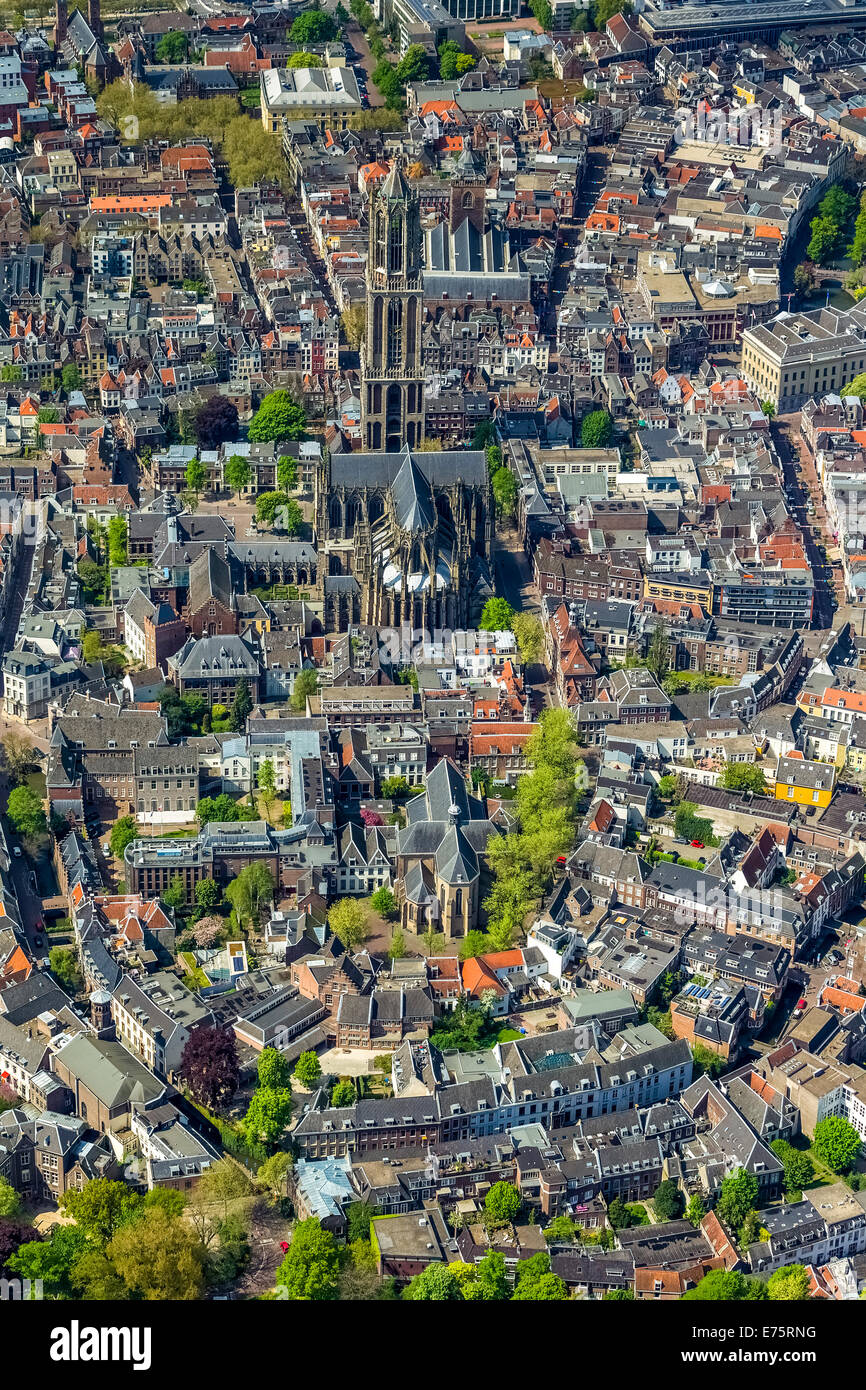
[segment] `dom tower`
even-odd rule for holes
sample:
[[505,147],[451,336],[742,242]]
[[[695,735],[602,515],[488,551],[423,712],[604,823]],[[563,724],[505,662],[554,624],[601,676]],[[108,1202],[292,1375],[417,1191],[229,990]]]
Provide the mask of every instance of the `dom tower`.
[[367,288],[366,340],[362,349],[362,439],[366,451],[399,452],[407,443],[411,450],[422,442],[424,431],[424,396],[421,351],[422,285],[421,260],[421,235],[418,199],[395,164],[371,204]]

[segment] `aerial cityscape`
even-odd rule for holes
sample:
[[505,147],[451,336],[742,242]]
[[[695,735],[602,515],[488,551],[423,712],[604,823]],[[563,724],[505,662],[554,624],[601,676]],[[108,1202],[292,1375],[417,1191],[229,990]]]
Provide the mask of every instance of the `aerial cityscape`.
[[[866,1293],[866,0],[686,0],[175,0],[0,0],[0,1298],[38,1303],[655,1301],[696,1303],[821,1304]],[[52,1360],[151,1360],[128,1327],[107,1341],[79,1313],[53,1332]]]

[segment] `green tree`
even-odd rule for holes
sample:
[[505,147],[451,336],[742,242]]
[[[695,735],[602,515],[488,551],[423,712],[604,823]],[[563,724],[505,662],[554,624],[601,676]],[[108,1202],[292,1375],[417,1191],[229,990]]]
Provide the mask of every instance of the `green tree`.
[[6,363],[0,369],[0,380],[4,383],[15,384],[20,383],[23,379],[23,369],[20,365]]
[[356,1102],[357,1096],[354,1082],[349,1078],[341,1078],[332,1089],[330,1100],[331,1106],[335,1108],[341,1108],[353,1106]]
[[289,455],[281,455],[277,461],[276,475],[278,486],[285,495],[296,487],[298,482],[298,468],[296,460]]
[[141,1210],[143,1202],[142,1197],[122,1181],[113,1181],[102,1177],[90,1180],[81,1190],[70,1188],[59,1198],[59,1207],[89,1239],[101,1244],[106,1244],[117,1230]]
[[291,1155],[282,1151],[278,1151],[264,1161],[257,1170],[256,1177],[257,1183],[272,1195],[275,1200],[286,1196],[288,1175],[291,1170],[293,1162]]
[[134,816],[122,816],[112,827],[110,838],[110,847],[112,855],[118,860],[122,860],[127,846],[140,835]]
[[487,600],[481,616],[481,629],[488,632],[503,631],[510,630],[514,616],[514,610],[511,605],[506,599],[499,597],[494,597]]
[[287,499],[277,513],[277,521],[286,531],[290,535],[296,535],[301,531],[304,521],[302,508],[298,502],[293,499]]
[[15,831],[26,838],[33,839],[47,831],[47,821],[41,799],[29,785],[14,787],[8,796],[7,809],[7,818]]
[[318,1057],[314,1051],[308,1051],[300,1054],[294,1069],[294,1077],[302,1085],[308,1089],[312,1089],[321,1078],[322,1074],[321,1064]]
[[335,902],[328,911],[328,922],[333,932],[347,949],[351,950],[363,943],[368,931],[368,914],[357,899],[346,897]]
[[699,1227],[705,1213],[703,1201],[699,1193],[695,1193],[690,1196],[684,1212],[685,1219],[689,1221],[695,1228]]
[[355,350],[359,349],[364,340],[366,332],[366,304],[362,301],[358,301],[349,306],[341,315],[341,324],[349,346]]
[[836,1174],[845,1174],[851,1170],[860,1152],[861,1142],[857,1130],[843,1116],[831,1116],[816,1123],[813,1135],[813,1148],[818,1157]]
[[168,887],[161,894],[163,903],[170,908],[177,910],[184,906],[186,899],[186,886],[182,874],[177,873],[172,876]]
[[496,444],[487,444],[485,451],[485,456],[489,475],[491,480],[496,473],[503,465],[503,456],[501,447]]
[[496,443],[495,428],[491,419],[487,418],[479,422],[473,433],[471,444],[472,450],[485,450],[488,446]]
[[646,667],[658,682],[662,682],[670,669],[671,647],[667,626],[665,622],[661,621],[655,624],[647,652]]
[[569,1296],[567,1288],[563,1280],[551,1272],[549,1253],[540,1252],[528,1259],[519,1262],[515,1274],[515,1290],[512,1296],[514,1301],[566,1301]]
[[826,266],[835,256],[841,245],[841,233],[837,224],[825,216],[817,215],[812,221],[810,228],[811,235],[808,243],[806,252],[808,259],[817,265]]
[[[853,238],[847,253],[855,267],[859,267],[866,258],[866,202],[861,194],[860,211],[855,222]],[[795,270],[794,285],[798,288],[796,276]]]
[[306,68],[319,69],[325,66],[324,59],[320,56],[313,53],[302,51],[298,51],[291,55],[286,65],[290,69]]
[[276,776],[273,761],[265,758],[260,765],[257,777],[257,785],[262,797],[268,817],[270,816],[270,809],[276,797]]
[[21,1209],[22,1202],[19,1193],[5,1178],[0,1177],[0,1218],[8,1218],[17,1216]]
[[552,7],[548,0],[529,0],[529,8],[541,27],[546,32],[552,31],[554,25],[554,19]]
[[440,77],[442,81],[451,81],[461,76],[475,67],[476,60],[470,55],[461,50],[460,46],[453,40],[449,40],[440,44],[437,51],[439,59]]
[[762,768],[754,764],[748,763],[726,763],[722,777],[722,786],[727,789],[734,790],[747,790],[757,794],[766,794],[768,790]]
[[74,1294],[85,1301],[124,1301],[130,1298],[129,1291],[112,1263],[101,1249],[92,1248],[85,1251],[74,1263],[70,1272],[70,1281]]
[[287,390],[277,390],[265,396],[249,427],[248,436],[251,442],[280,442],[286,440],[297,440],[304,437],[307,426],[305,410],[295,402]]
[[491,481],[492,489],[497,512],[502,517],[512,519],[516,516],[518,491],[516,479],[510,469],[506,467],[500,467],[494,474]]
[[285,1288],[290,1299],[310,1301],[323,1301],[337,1299],[340,1268],[340,1250],[333,1233],[323,1229],[318,1220],[311,1218],[296,1225],[290,1247],[276,1275],[276,1286]]
[[633,6],[630,0],[595,0],[592,9],[592,22],[594,30],[600,32],[604,29],[609,19],[618,14],[628,15],[633,12]]
[[274,1088],[259,1086],[251,1098],[242,1125],[245,1132],[251,1140],[272,1145],[279,1143],[291,1118],[292,1102],[291,1090],[284,1088]]
[[807,1301],[811,1296],[811,1286],[808,1272],[802,1264],[792,1264],[774,1272],[767,1282],[767,1296],[770,1301]]
[[76,364],[68,363],[63,368],[61,374],[62,385],[64,392],[68,395],[75,391],[80,390],[82,385],[82,377],[79,369]]
[[233,729],[239,732],[243,730],[248,716],[252,710],[253,704],[248,681],[242,677],[238,682],[235,689],[235,694],[230,716]]
[[526,667],[540,662],[544,653],[544,630],[540,620],[533,614],[517,611],[513,616],[511,627],[516,639],[521,660]]
[[460,1301],[462,1297],[459,1283],[451,1266],[437,1262],[433,1262],[411,1280],[407,1287],[404,1295],[406,1299],[416,1301]]
[[573,1243],[578,1240],[580,1229],[574,1221],[567,1215],[561,1215],[552,1219],[544,1229],[544,1238],[548,1244],[561,1243]]
[[76,993],[83,988],[84,981],[75,951],[71,949],[59,946],[53,946],[49,952],[49,965],[52,972],[59,981],[71,992]]
[[261,493],[256,500],[256,518],[258,522],[273,526],[279,510],[285,506],[288,500],[285,493],[277,491]]
[[460,941],[458,949],[459,958],[464,961],[489,952],[492,948],[489,936],[480,930],[471,930]]
[[267,865],[260,861],[248,864],[226,887],[225,894],[235,912],[236,919],[239,925],[255,931],[259,928],[264,914],[273,903],[276,889],[273,875]]
[[703,1044],[697,1043],[692,1047],[693,1067],[693,1073],[696,1078],[701,1075],[707,1075],[714,1078],[722,1074],[725,1066],[724,1059]]
[[499,1225],[507,1224],[515,1221],[522,1207],[522,1199],[519,1191],[513,1184],[503,1181],[492,1184],[485,1197],[485,1214],[490,1221]]
[[125,518],[121,516],[114,516],[108,522],[108,538],[109,562],[114,567],[126,565],[128,557],[127,552],[127,524]]
[[88,1244],[86,1234],[73,1225],[54,1226],[48,1240],[33,1240],[21,1244],[15,1252],[7,1258],[6,1269],[34,1283],[41,1280],[43,1296],[69,1298],[73,1292],[71,1278],[73,1268],[77,1261],[87,1252]]
[[397,904],[395,896],[390,887],[383,885],[372,894],[371,905],[378,914],[386,919],[390,919],[396,914]]
[[237,187],[246,187],[260,183],[282,184],[287,179],[287,171],[278,134],[264,129],[260,123],[252,121],[246,115],[235,117],[228,125],[222,142],[224,155],[228,165],[230,183]]
[[581,422],[581,445],[586,448],[597,448],[606,447],[610,444],[613,433],[613,420],[607,411],[599,409],[588,413]]
[[325,43],[335,38],[337,34],[337,27],[334,19],[323,11],[318,9],[311,9],[295,18],[290,31],[291,42],[298,44],[320,44]]
[[720,1194],[716,1208],[717,1215],[732,1230],[738,1230],[747,1214],[756,1207],[758,1198],[758,1185],[757,1178],[741,1167],[735,1174],[723,1179]]
[[741,1272],[716,1269],[704,1276],[694,1288],[688,1290],[683,1296],[683,1300],[696,1301],[744,1301],[750,1298],[750,1281]]
[[214,879],[202,879],[195,885],[195,899],[198,906],[205,909],[212,909],[218,905],[222,896],[219,884]]
[[793,1197],[810,1184],[814,1176],[814,1165],[808,1154],[795,1148],[786,1141],[779,1139],[771,1141],[770,1147],[782,1163],[784,1168],[784,1183],[786,1194]]
[[131,1293],[145,1300],[173,1301],[198,1300],[203,1292],[206,1250],[194,1230],[158,1207],[153,1207],[132,1224],[121,1227],[109,1242],[106,1254]]
[[234,454],[226,461],[224,469],[224,480],[230,490],[238,495],[250,487],[252,479],[252,471],[248,459],[242,455]]
[[402,774],[382,780],[382,796],[388,800],[401,800],[407,798],[411,790],[408,780]]
[[188,463],[185,472],[185,480],[187,489],[198,499],[205,489],[206,477],[206,470],[201,460],[194,456]]
[[289,1065],[284,1055],[276,1048],[269,1046],[263,1049],[259,1056],[257,1067],[257,1077],[259,1086],[274,1089],[281,1089],[290,1088],[291,1081]]
[[188,55],[188,41],[186,35],[177,31],[170,31],[161,38],[156,46],[156,58],[159,63],[168,64],[180,64],[186,62]]
[[318,688],[318,678],[317,671],[310,666],[301,670],[295,680],[290,699],[291,708],[296,711],[302,713],[306,711],[307,698],[315,695]]
[[653,1197],[653,1207],[660,1220],[665,1222],[679,1219],[683,1213],[685,1201],[682,1191],[673,1180],[667,1179],[660,1183]]

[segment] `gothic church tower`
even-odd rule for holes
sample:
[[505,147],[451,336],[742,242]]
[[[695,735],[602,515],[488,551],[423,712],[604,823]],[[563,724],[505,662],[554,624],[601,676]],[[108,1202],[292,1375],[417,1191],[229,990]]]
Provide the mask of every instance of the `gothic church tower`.
[[362,438],[365,451],[399,452],[407,443],[411,450],[420,444],[424,435],[424,383],[421,348],[422,301],[421,236],[418,198],[395,163],[378,193],[371,199],[369,251],[366,282],[367,292],[366,338],[362,350]]

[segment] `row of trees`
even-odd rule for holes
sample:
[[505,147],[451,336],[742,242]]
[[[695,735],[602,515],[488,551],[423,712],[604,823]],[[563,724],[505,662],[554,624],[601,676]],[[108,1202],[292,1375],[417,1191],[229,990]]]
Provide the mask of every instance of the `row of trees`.
[[241,1171],[223,1161],[202,1179],[189,1206],[180,1192],[157,1188],[142,1196],[123,1182],[96,1178],[79,1190],[71,1189],[61,1196],[59,1205],[70,1224],[56,1225],[46,1237],[22,1221],[0,1220],[0,1259],[6,1271],[42,1285],[43,1295],[50,1298],[97,1300],[194,1300],[232,1280],[249,1257],[244,1223],[229,1211],[229,1202],[253,1187]]
[[507,835],[493,838],[487,848],[493,883],[484,905],[488,915],[488,931],[496,950],[506,949],[522,928],[526,916],[539,899],[549,881],[557,857],[566,853],[572,845],[579,799],[587,784],[585,768],[580,760],[569,712],[564,709],[545,710],[526,746],[526,757],[531,770],[518,781],[515,805],[520,829]]
[[123,143],[137,145],[156,138],[180,142],[197,137],[206,138],[222,151],[228,163],[230,181],[237,188],[264,182],[280,184],[286,182],[287,172],[278,135],[265,130],[260,123],[240,112],[236,98],[221,97],[210,100],[191,99],[169,106],[162,104],[145,84],[119,79],[107,85],[97,99],[98,116],[116,128]]
[[510,468],[504,464],[501,447],[496,442],[488,443],[485,449],[486,461],[491,483],[497,514],[512,521],[516,517],[518,492],[516,479]]
[[856,196],[840,184],[834,184],[821,199],[816,216],[812,220],[810,228],[811,234],[806,253],[809,260],[818,265],[827,265],[842,252],[854,212],[858,205]]

